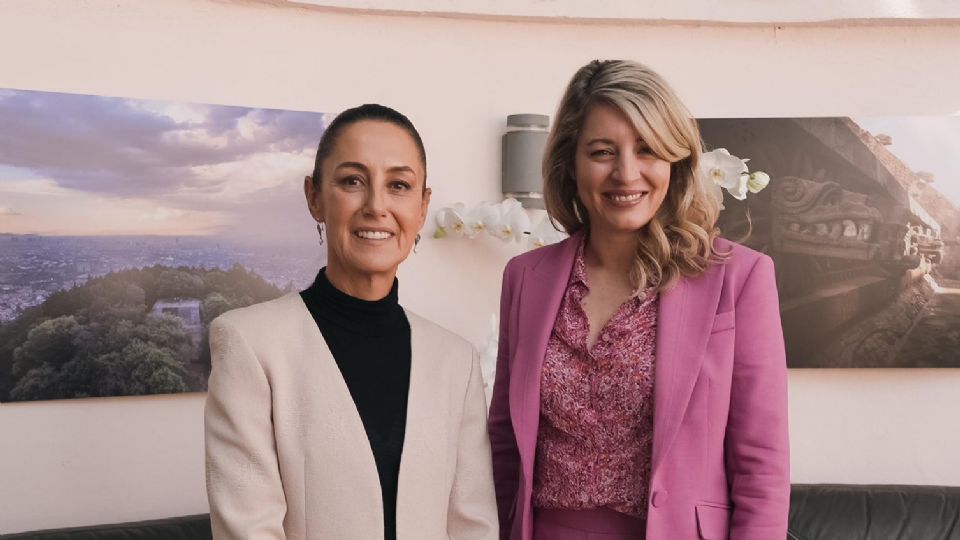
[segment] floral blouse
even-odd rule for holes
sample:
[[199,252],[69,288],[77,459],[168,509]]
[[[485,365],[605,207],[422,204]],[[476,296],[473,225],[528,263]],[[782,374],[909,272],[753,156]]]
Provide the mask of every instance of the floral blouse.
[[589,291],[581,244],[576,257],[570,279],[548,343],[541,381],[541,406],[534,479],[533,504],[538,508],[561,509],[584,509],[605,507],[638,518],[646,519],[653,432],[653,394],[658,297],[652,288],[646,290],[643,298],[632,298],[624,303],[602,329],[594,345],[587,349],[589,323],[581,302]]

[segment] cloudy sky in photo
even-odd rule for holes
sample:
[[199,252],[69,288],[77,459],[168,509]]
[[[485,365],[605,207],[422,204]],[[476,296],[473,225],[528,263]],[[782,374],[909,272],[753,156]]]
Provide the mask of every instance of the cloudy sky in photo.
[[891,136],[892,144],[886,148],[916,172],[930,172],[935,176],[932,186],[958,206],[960,206],[960,116],[931,116],[917,117],[878,117],[854,118],[855,122],[874,135],[885,134]]
[[318,113],[140,100],[17,90],[0,90],[0,233],[69,235],[135,234],[248,236],[267,241],[312,233],[302,194],[302,177],[310,173],[317,143],[324,127],[324,114]]
[[[316,146],[325,124],[325,114],[319,113],[141,100],[44,92],[0,89],[0,233],[59,235],[148,234],[169,235],[211,235],[253,239],[266,242],[299,241],[316,235],[302,199],[302,178],[311,171]],[[859,125],[873,133],[890,135],[894,143],[887,148],[914,170],[934,173],[934,188],[960,204],[960,116],[929,117],[853,118]]]

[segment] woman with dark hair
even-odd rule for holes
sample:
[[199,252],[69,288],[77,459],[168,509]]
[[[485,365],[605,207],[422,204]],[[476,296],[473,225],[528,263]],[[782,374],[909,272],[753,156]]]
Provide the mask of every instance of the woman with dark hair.
[[328,263],[308,290],[226,313],[210,324],[212,368],[205,414],[207,487],[215,539],[496,539],[497,521],[483,391],[477,354],[470,343],[399,306],[397,268],[418,241],[427,213],[431,190],[426,187],[426,158],[422,140],[410,121],[395,110],[379,105],[365,105],[343,112],[328,126],[319,143],[313,175],[303,181],[307,205],[328,248]]
[[571,235],[567,240],[513,258],[504,270],[498,362],[489,420],[502,538],[517,540],[627,540],[771,540],[785,538],[790,489],[786,365],[773,263],[769,257],[719,237],[716,225],[719,204],[699,170],[701,140],[696,121],[662,77],[644,65],[628,61],[593,61],[576,72],[562,98],[544,155],[545,203],[550,217]]

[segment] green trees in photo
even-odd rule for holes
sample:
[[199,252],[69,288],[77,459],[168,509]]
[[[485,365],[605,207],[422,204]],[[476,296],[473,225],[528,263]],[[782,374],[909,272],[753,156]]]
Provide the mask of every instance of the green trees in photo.
[[[154,267],[112,273],[72,289],[55,293],[43,304],[27,311],[18,319],[0,327],[0,367],[6,366],[6,381],[0,381],[0,401],[15,401],[170,393],[204,389],[209,360],[206,331],[210,321],[229,310],[278,297],[283,291],[236,264],[231,270]],[[202,330],[198,337],[196,327],[188,328],[178,315],[150,312],[157,300],[199,301]]]

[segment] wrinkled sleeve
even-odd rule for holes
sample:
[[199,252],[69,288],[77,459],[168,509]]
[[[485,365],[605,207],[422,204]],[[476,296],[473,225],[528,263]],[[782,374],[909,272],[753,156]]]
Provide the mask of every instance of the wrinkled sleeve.
[[504,272],[500,304],[500,323],[496,372],[488,423],[493,456],[494,475],[501,539],[509,539],[515,510],[519,479],[519,453],[511,422],[509,404],[510,368],[509,356],[512,347],[509,323],[515,300],[514,287],[511,277],[511,268],[509,264]]
[[727,475],[734,509],[730,527],[730,538],[740,540],[766,540],[786,537],[789,503],[790,487],[786,358],[773,262],[768,256],[762,256],[753,267],[742,288],[735,305],[735,338],[730,410],[725,438]]

